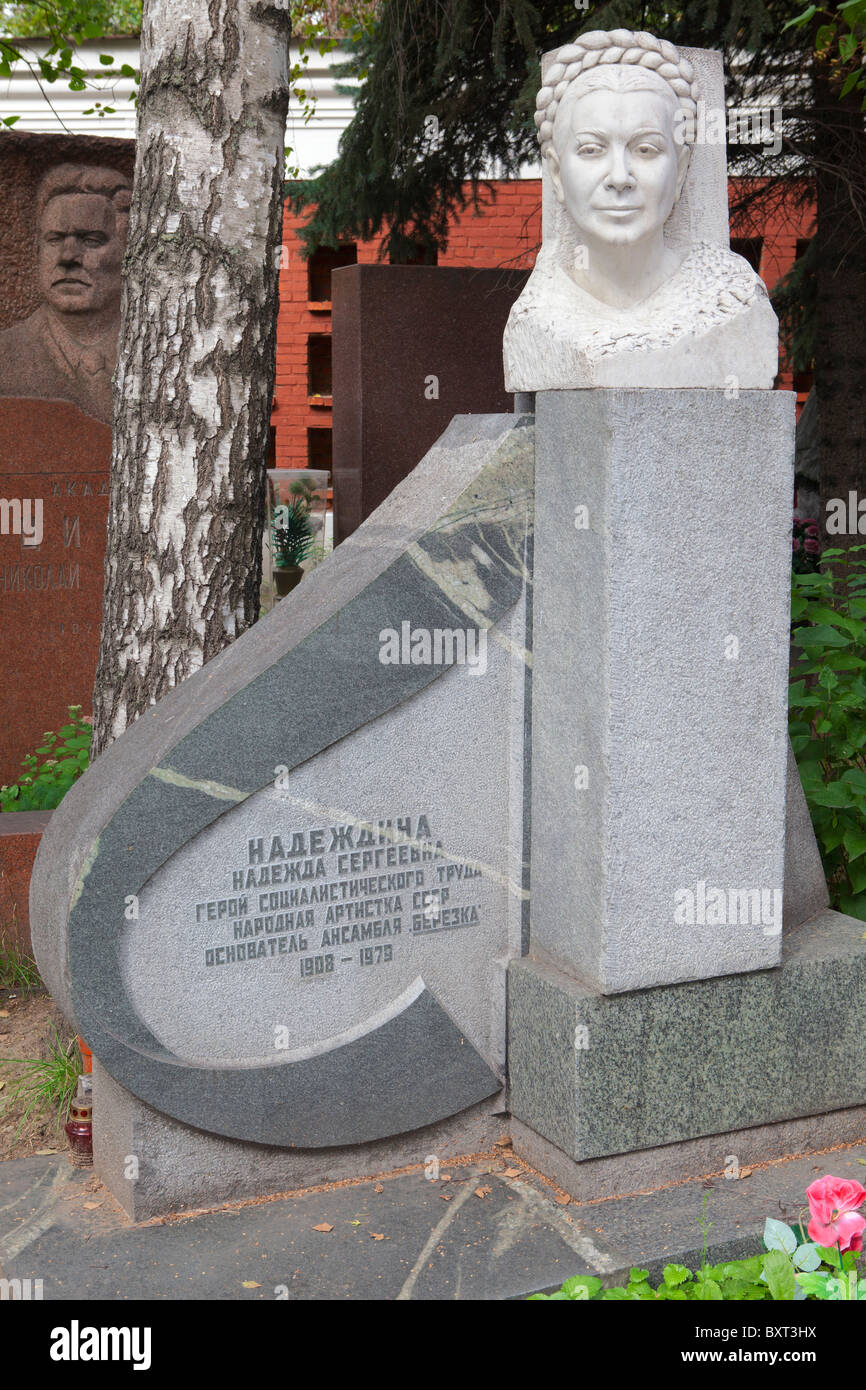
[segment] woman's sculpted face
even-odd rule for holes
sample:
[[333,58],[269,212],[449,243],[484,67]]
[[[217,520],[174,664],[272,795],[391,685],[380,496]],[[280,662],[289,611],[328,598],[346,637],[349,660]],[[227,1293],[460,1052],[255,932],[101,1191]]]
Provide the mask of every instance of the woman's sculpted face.
[[578,94],[566,109],[554,140],[560,167],[554,174],[554,186],[576,226],[588,238],[620,245],[632,244],[662,229],[675,203],[678,189],[677,147],[673,137],[674,105],[661,94],[647,90],[617,92],[600,89]]
[[675,137],[678,102],[664,80],[620,68],[577,78],[557,112],[549,157],[554,190],[568,213],[588,251],[587,271],[574,277],[608,303],[632,303],[650,293],[675,270],[679,259],[665,248],[663,228],[683,187],[690,152]]

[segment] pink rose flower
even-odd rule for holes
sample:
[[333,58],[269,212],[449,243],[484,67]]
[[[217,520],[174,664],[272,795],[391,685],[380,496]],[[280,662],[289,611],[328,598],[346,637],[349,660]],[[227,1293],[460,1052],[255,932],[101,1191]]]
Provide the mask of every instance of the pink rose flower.
[[808,1227],[809,1237],[819,1245],[830,1247],[838,1244],[841,1253],[848,1251],[861,1252],[863,1231],[866,1227],[866,1219],[855,1211],[866,1201],[866,1189],[854,1180],[827,1175],[812,1183],[807,1189],[811,1217]]
[[810,554],[816,554],[820,552],[820,543],[816,538],[809,536],[805,539],[804,546],[805,551]]

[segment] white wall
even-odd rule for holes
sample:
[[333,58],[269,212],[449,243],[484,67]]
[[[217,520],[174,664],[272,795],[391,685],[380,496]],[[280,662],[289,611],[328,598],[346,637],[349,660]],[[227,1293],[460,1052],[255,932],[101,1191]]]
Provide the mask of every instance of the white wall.
[[[100,74],[99,54],[113,55],[118,67],[122,64],[138,67],[138,40],[115,38],[101,40],[80,50],[80,65],[88,70],[94,84],[82,92],[69,92],[67,80],[59,79],[54,84],[41,83],[24,62],[15,65],[11,79],[0,79],[0,118],[15,114],[21,118],[13,129],[57,133],[65,132],[131,138],[135,135],[135,105],[129,100],[134,84],[127,78],[108,85]],[[312,51],[302,85],[316,97],[315,116],[305,125],[302,108],[295,101],[290,105],[286,142],[293,149],[288,163],[299,166],[303,174],[309,173],[315,165],[328,163],[336,156],[339,137],[352,118],[353,99],[338,93],[330,69],[342,57],[336,49],[323,57]],[[101,117],[83,114],[96,100],[115,107],[115,113]],[[46,47],[38,41],[22,41],[28,57],[34,57]],[[297,50],[292,49],[292,60],[297,61]]]

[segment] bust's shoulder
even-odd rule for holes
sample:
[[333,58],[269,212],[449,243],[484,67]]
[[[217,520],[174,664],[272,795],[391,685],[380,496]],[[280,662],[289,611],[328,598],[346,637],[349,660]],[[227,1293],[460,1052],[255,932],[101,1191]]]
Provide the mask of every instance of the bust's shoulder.
[[742,303],[750,303],[755,297],[766,298],[767,294],[763,281],[746,259],[727,247],[707,241],[699,241],[693,244],[683,261],[674,280],[686,286],[690,297],[714,300],[730,295]]

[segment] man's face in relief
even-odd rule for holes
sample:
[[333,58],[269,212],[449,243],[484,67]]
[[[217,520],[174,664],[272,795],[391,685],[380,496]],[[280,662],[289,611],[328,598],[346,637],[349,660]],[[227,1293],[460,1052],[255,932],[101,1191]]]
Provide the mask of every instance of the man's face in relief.
[[48,202],[41,216],[38,241],[38,280],[44,299],[56,310],[65,314],[84,314],[97,312],[115,306],[119,312],[123,247],[118,231],[118,218],[111,200],[96,194],[74,193],[56,196]]
[[598,88],[576,93],[558,114],[554,135],[553,183],[557,194],[584,238],[624,247],[652,236],[664,226],[679,193],[678,146],[674,138],[675,100],[649,89],[617,90]]

